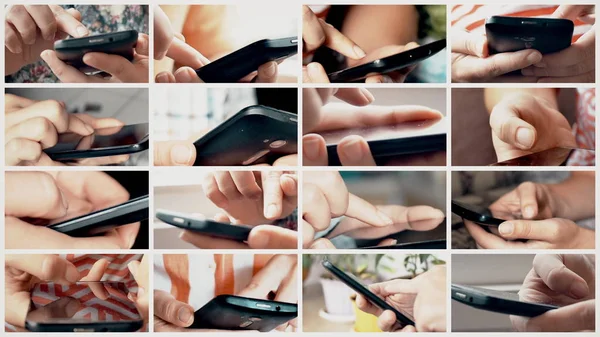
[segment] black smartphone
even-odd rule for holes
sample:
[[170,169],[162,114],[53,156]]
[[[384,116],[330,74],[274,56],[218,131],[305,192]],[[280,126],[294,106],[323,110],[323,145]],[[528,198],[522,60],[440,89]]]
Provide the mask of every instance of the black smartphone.
[[188,214],[159,209],[156,212],[156,217],[160,220],[170,225],[202,234],[215,237],[238,241],[239,242],[246,242],[252,228],[251,226],[229,224],[196,217]]
[[134,58],[134,48],[136,47],[138,36],[138,32],[134,30],[126,30],[128,31],[114,32],[78,38],[74,38],[59,40],[54,43],[54,48],[58,58],[68,64],[78,69],[83,72],[93,72],[98,70],[89,66],[83,62],[83,57],[86,53],[97,52],[122,56],[130,61]]
[[130,200],[121,204],[70,219],[48,226],[49,228],[73,237],[89,237],[103,233],[119,226],[137,222],[148,219],[149,211],[149,196],[145,195]]
[[446,151],[446,141],[447,125],[445,117],[440,119],[408,122],[392,125],[361,128],[336,130],[319,133],[324,139],[326,143],[328,156],[328,162],[330,166],[337,166],[341,165],[338,155],[337,148],[338,144],[344,137],[352,135],[358,135],[363,137],[367,142],[374,159],[376,163],[380,165],[387,160],[398,156],[440,151]]
[[499,162],[489,165],[492,166],[565,166],[569,158],[576,153],[578,153],[585,157],[595,157],[595,150],[590,149],[576,148],[557,147],[546,150]]
[[345,82],[355,82],[363,80],[368,76],[376,74],[384,74],[402,69],[418,63],[436,54],[446,48],[446,39],[441,39],[406,51],[383,58],[372,61],[367,63],[327,74],[330,82],[334,83]]
[[234,330],[253,330],[263,332],[268,332],[285,323],[297,317],[297,304],[257,299],[243,297],[230,295],[219,295],[199,309],[194,314],[194,323],[188,328],[193,329],[211,329]]
[[86,136],[70,133],[60,134],[56,145],[50,148],[44,149],[44,152],[52,159],[56,161],[73,161],[79,159],[101,157],[125,154],[131,154],[147,150],[149,146],[149,127],[148,123],[142,123],[138,124],[133,124],[120,127],[112,127],[97,129],[92,135]]
[[451,284],[451,296],[454,300],[478,309],[516,316],[533,317],[540,315],[550,310],[559,308],[553,305],[539,303],[525,302],[520,300],[518,294],[475,287],[456,284]]
[[471,221],[481,225],[492,226],[496,227],[507,220],[497,218],[493,216],[491,211],[487,208],[474,205],[470,205],[453,200],[451,202],[451,211],[455,214],[463,218],[463,219]]
[[26,316],[25,327],[28,331],[35,332],[134,332],[140,330],[143,325],[143,317],[138,311],[135,304],[128,297],[129,291],[125,283],[115,282],[78,282],[67,286],[52,282],[36,283],[31,292],[31,301],[29,310]]
[[198,77],[203,81],[207,83],[235,83],[251,73],[257,70],[261,65],[271,61],[281,61],[298,53],[298,37],[288,37],[278,39],[265,39],[257,41],[218,59],[196,70]]
[[194,143],[196,154],[195,166],[233,166],[263,164],[271,164],[277,159],[283,156],[297,153],[297,115],[291,113],[260,105],[255,105],[243,109],[216,127]]
[[383,300],[372,292],[358,280],[354,278],[337,267],[334,264],[327,260],[323,260],[322,265],[338,279],[355,291],[366,298],[370,302],[383,310],[391,310],[396,316],[396,320],[400,327],[408,325],[415,325],[414,321],[413,321]]
[[[446,237],[446,217],[439,217],[411,221],[407,223],[394,223],[393,225],[381,227],[365,226],[358,222],[339,224],[323,236],[331,240],[335,246],[337,243],[337,237],[342,236],[341,242],[346,246],[351,239],[356,248],[365,248],[374,249],[378,248],[397,249],[426,249],[438,249],[442,244],[445,249]],[[382,243],[389,239],[394,239],[398,243],[391,245],[382,245]],[[431,228],[431,230],[425,231],[421,231],[407,230],[407,228]]]
[[510,17],[504,16],[493,16],[486,19],[485,27],[489,50],[489,54],[508,52],[512,52],[527,49],[534,49],[543,54],[553,53],[564,49],[570,46],[573,37],[574,25],[572,21],[567,19],[547,18]]

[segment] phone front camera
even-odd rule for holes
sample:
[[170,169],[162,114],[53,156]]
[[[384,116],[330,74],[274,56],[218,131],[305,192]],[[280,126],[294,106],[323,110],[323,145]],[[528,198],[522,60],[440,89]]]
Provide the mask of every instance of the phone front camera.
[[270,145],[271,148],[276,149],[285,146],[287,143],[287,141],[283,140],[277,140],[273,142]]

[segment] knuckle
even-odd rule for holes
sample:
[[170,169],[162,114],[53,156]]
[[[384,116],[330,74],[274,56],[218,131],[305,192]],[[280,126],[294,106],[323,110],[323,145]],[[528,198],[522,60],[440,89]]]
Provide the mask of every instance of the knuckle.
[[45,137],[48,133],[52,132],[54,128],[52,124],[48,119],[41,117],[37,117],[31,121],[31,123],[28,127],[28,132],[36,139],[41,139]]
[[[42,191],[44,196],[44,200],[40,202],[46,203],[46,206],[55,207],[62,207],[62,202],[61,193],[54,179],[50,174],[44,172],[40,172],[37,176],[38,182]],[[50,209],[49,207],[44,209]]]

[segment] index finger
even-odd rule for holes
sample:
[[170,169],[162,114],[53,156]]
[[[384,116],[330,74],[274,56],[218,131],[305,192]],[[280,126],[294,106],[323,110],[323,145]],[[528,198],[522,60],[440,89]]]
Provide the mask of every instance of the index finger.
[[461,29],[456,29],[452,31],[451,46],[451,51],[453,52],[475,56],[482,58],[488,57],[489,53],[487,39],[484,35],[474,34],[476,33],[470,33]]
[[280,178],[283,173],[280,171],[263,171],[261,174],[263,191],[264,209],[264,215],[266,219],[274,220],[280,217],[282,213],[282,205],[283,193],[280,182]]
[[178,64],[182,66],[186,66],[195,69],[199,68],[211,62],[198,51],[189,45],[185,42],[178,39],[173,39],[172,43],[167,51],[167,56],[172,59]]
[[397,124],[412,121],[419,121],[436,119],[440,119],[444,116],[438,111],[424,106],[411,105],[395,106],[378,106],[356,107],[350,105],[338,103],[330,103],[324,107],[320,124],[313,131],[313,132],[376,126]]
[[295,272],[296,260],[296,256],[292,255],[274,255],[267,263],[251,280],[250,283],[237,295],[252,298],[263,299],[267,299],[268,294],[272,291],[274,292],[279,288],[281,284],[288,276],[289,272]]
[[76,282],[80,279],[80,274],[75,265],[57,255],[37,254],[30,254],[26,255],[6,255],[5,260],[6,266],[25,272],[34,276],[43,281],[51,281],[63,284],[70,284]]
[[538,214],[538,210],[537,189],[535,184],[530,182],[525,183],[521,184],[517,187],[517,192],[521,209],[522,214],[525,219],[533,219]]
[[376,227],[393,225],[393,221],[384,213],[379,210],[375,206],[361,198],[349,193],[348,202],[348,207],[345,215],[352,218],[359,220],[365,223]]
[[45,5],[25,5],[28,12],[31,16],[40,30],[44,39],[47,40],[53,40],[57,29],[57,22],[55,21],[55,17],[49,6]]
[[533,261],[533,267],[536,273],[551,290],[564,294],[566,294],[573,298],[578,299],[585,297],[591,291],[583,278],[565,266],[562,256],[558,254],[537,254]]
[[573,21],[580,16],[591,13],[590,7],[595,7],[590,5],[559,5],[556,10],[552,13],[551,18],[557,18],[568,19]]
[[154,5],[154,59],[160,60],[165,56],[171,44],[174,39],[174,33],[170,21],[168,17],[160,7],[159,5]]
[[65,188],[78,197],[88,201],[93,205],[95,209],[101,209],[116,205],[129,200],[129,194],[125,188],[117,181],[104,172],[92,171],[60,171],[57,176],[58,183],[61,188]]
[[89,30],[75,17],[58,5],[50,5],[50,8],[54,14],[54,16],[56,19],[57,29],[64,32],[73,37],[83,37],[89,35]]

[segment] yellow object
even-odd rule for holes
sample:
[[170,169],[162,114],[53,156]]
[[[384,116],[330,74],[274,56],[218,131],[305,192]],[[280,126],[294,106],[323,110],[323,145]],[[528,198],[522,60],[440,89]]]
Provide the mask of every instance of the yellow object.
[[371,314],[359,310],[354,300],[352,302],[355,313],[356,318],[354,326],[354,332],[382,332],[377,325],[377,317]]

